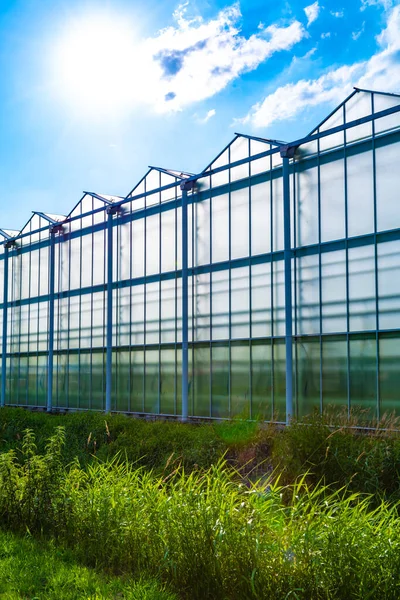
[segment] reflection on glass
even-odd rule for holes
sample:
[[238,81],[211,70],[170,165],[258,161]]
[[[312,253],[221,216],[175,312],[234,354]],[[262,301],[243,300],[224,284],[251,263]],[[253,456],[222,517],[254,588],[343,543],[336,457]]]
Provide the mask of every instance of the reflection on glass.
[[320,343],[319,339],[305,338],[300,338],[296,340],[296,379],[297,401],[297,416],[300,417],[311,414],[317,409],[319,410],[320,406]]
[[250,418],[250,349],[249,342],[236,343],[231,344],[231,379],[230,383],[231,399],[231,417],[240,416],[243,418]]
[[228,418],[230,416],[229,411],[229,383],[230,379],[229,360],[229,348],[228,344],[213,344],[212,349],[212,417]]

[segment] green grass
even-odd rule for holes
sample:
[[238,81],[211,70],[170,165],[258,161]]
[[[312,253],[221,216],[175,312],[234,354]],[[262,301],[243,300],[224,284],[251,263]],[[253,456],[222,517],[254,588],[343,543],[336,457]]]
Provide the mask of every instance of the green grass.
[[162,581],[182,599],[223,599],[240,600],[253,598],[350,599],[397,599],[400,595],[400,529],[399,506],[382,501],[372,506],[372,497],[308,484],[305,476],[289,486],[282,486],[277,480],[261,481],[249,487],[222,460],[207,470],[194,470],[187,474],[182,466],[164,476],[113,458],[108,464],[96,460],[82,469],[77,462],[66,468],[62,456],[65,432],[59,428],[49,441],[44,454],[37,454],[33,433],[27,430],[22,445],[22,456],[17,459],[13,450],[0,456],[0,518],[3,526],[15,532],[29,531],[39,539],[53,539],[57,547],[69,548],[78,562],[110,574]]
[[53,544],[41,542],[33,539],[29,536],[18,536],[8,532],[0,531],[0,598],[6,600],[28,599],[35,600],[76,600],[80,599],[91,600],[109,599],[144,600],[176,600],[176,596],[167,592],[155,581],[144,581],[134,582],[126,578],[108,577],[93,570],[82,566],[77,563],[71,551],[62,550]]

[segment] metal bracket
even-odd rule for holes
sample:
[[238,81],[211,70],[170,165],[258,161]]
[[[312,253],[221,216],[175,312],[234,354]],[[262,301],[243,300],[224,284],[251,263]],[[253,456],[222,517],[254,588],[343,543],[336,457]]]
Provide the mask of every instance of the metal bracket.
[[49,229],[50,230],[50,234],[57,234],[57,233],[61,234],[64,232],[64,228],[63,225],[59,224],[54,224],[56,225],[51,225]]
[[106,214],[109,215],[114,215],[122,212],[122,207],[119,205],[108,205],[106,209]]
[[196,186],[197,180],[191,179],[187,180],[183,180],[180,184],[180,188],[183,192],[183,190],[189,191],[194,190]]
[[293,158],[298,147],[299,146],[285,145],[281,145],[279,151],[280,149],[280,156],[283,158]]

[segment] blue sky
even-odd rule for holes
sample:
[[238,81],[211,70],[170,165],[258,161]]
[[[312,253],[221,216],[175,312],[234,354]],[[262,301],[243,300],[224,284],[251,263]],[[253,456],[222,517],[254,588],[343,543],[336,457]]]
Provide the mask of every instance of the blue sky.
[[0,0],[0,227],[20,229],[35,210],[67,214],[85,190],[125,196],[145,172],[148,164],[195,172],[201,171],[233,136],[234,131],[291,140],[305,134],[351,91],[353,85],[400,93],[400,6],[397,0],[332,0],[302,1],[242,0],[238,2],[195,0],[183,4],[151,0],[77,1],[73,0]]

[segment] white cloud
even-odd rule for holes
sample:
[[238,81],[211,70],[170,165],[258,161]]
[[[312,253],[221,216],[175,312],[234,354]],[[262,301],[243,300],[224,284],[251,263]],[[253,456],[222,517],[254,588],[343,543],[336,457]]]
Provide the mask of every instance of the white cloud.
[[358,39],[362,34],[364,32],[365,26],[365,21],[364,21],[360,30],[352,32],[351,36],[354,41],[358,40]]
[[240,120],[243,123],[248,123],[257,128],[269,126],[274,122],[292,118],[298,115],[307,108],[325,103],[338,104],[351,90],[354,85],[362,88],[396,92],[400,92],[400,6],[396,6],[389,14],[386,27],[377,38],[380,47],[377,53],[368,60],[340,67],[323,75],[316,79],[301,80],[296,83],[289,83],[279,88],[259,103],[253,106],[247,116]]
[[304,8],[304,11],[306,15],[307,19],[307,27],[315,21],[318,17],[320,10],[320,8],[318,0],[316,0],[314,3]]
[[239,4],[235,3],[219,12],[215,18],[205,21],[202,17],[186,18],[187,5],[182,5],[174,13],[176,24],[161,31],[154,37],[145,40],[140,50],[143,76],[143,100],[151,104],[159,112],[172,112],[215,95],[243,73],[255,69],[275,53],[280,51],[289,50],[307,34],[299,21],[295,20],[286,25],[272,24],[266,27],[260,23],[257,32],[247,37],[241,35],[239,23],[241,16]]
[[322,33],[321,36],[322,39],[330,38],[331,36],[331,32],[324,32],[326,33]]
[[363,11],[367,8],[373,6],[382,6],[386,11],[390,9],[393,5],[393,0],[361,0],[361,6],[360,10]]
[[342,10],[340,11],[330,11],[330,13],[333,17],[338,18],[342,18],[344,15],[344,11]]
[[214,109],[210,109],[203,118],[197,120],[201,123],[204,124],[208,122],[210,118],[211,118],[216,115],[216,110]]

